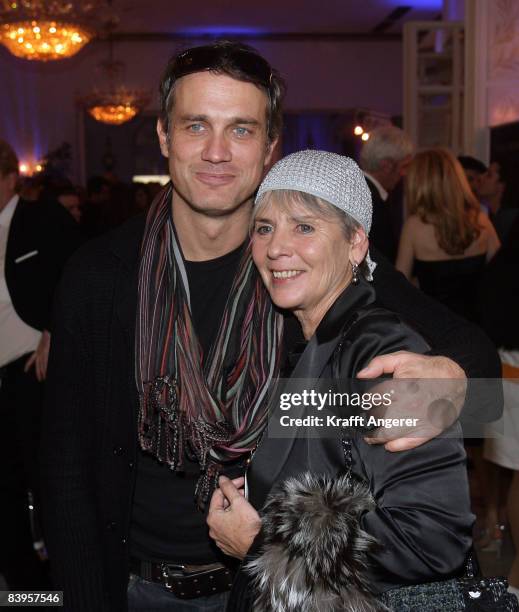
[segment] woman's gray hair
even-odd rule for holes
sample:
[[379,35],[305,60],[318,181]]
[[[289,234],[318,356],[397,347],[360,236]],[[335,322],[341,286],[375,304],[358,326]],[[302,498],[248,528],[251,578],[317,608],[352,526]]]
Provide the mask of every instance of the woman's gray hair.
[[269,191],[262,194],[257,200],[253,212],[251,223],[251,230],[258,214],[265,209],[268,204],[274,201],[277,207],[284,211],[288,210],[291,205],[295,203],[300,205],[310,212],[327,220],[338,222],[341,226],[344,235],[347,241],[351,241],[357,230],[361,228],[361,225],[349,215],[321,198],[305,192],[287,189],[283,190]]

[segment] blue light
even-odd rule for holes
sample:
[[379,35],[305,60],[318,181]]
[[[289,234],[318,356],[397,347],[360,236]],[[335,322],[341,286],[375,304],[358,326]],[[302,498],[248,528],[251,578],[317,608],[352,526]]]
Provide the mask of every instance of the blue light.
[[412,0],[404,2],[401,0],[385,0],[384,4],[389,7],[396,8],[403,5],[412,7],[413,9],[432,10],[438,10],[440,11],[443,7],[443,0]]
[[223,26],[204,26],[187,28],[178,33],[181,35],[194,36],[208,36],[206,35],[215,36],[219,36],[227,34],[230,35],[259,35],[268,33],[269,31],[263,28],[259,28],[242,26]]

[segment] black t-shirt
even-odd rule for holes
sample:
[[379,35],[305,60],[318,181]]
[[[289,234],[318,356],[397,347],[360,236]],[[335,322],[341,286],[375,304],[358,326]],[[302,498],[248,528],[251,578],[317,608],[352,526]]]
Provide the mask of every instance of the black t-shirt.
[[[199,473],[198,464],[185,459],[186,471],[181,473],[172,471],[149,454],[139,451],[131,529],[131,555],[142,560],[181,562],[193,564],[202,564],[214,562],[220,554],[208,536],[205,515],[195,507],[194,492]],[[190,292],[191,312],[194,326],[205,357],[215,338],[244,247],[243,246],[217,259],[201,262],[185,262]]]

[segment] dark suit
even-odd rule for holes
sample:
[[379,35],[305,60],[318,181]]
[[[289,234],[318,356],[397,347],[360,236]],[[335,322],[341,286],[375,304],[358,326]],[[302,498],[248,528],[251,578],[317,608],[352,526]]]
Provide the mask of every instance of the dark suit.
[[78,245],[79,235],[78,227],[68,212],[59,204],[52,202],[31,202],[20,199],[13,216],[9,230],[5,264],[5,273],[6,281],[13,305],[19,317],[30,326],[39,330],[50,329],[52,298],[64,265],[68,258]]
[[393,263],[395,262],[398,248],[398,239],[395,233],[394,227],[395,223],[391,210],[389,202],[383,200],[375,184],[365,175],[366,181],[371,193],[373,206],[372,224],[369,237],[370,243],[383,253],[387,259]]
[[[38,498],[37,460],[41,414],[43,385],[37,381],[34,368],[24,373],[24,366],[31,353],[23,355],[0,368],[0,413],[5,434],[0,449],[0,496],[2,500],[0,522],[0,535],[2,542],[0,557],[0,571],[4,573],[11,588],[26,589],[46,586],[45,577],[33,551],[27,504],[27,492],[30,488]],[[77,244],[77,227],[70,215],[57,203],[34,203],[19,199],[10,224],[5,255],[5,279],[14,310],[23,322],[37,330],[50,329],[50,317],[53,294],[65,262]],[[0,337],[0,342],[7,341]]]

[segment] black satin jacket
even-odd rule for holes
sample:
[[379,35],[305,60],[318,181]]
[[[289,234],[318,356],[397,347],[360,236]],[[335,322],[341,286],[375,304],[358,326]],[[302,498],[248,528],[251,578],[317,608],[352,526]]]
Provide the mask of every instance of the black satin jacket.
[[[394,453],[386,451],[383,445],[368,445],[359,431],[352,431],[353,472],[368,483],[376,502],[376,508],[362,516],[362,527],[378,539],[383,548],[371,558],[370,578],[374,592],[380,592],[403,585],[433,581],[460,574],[471,545],[471,533],[474,517],[471,513],[464,449],[460,437],[436,438],[412,450]],[[324,379],[353,378],[373,357],[403,349],[424,354],[429,348],[423,339],[396,315],[375,305],[375,291],[366,281],[346,289],[325,316],[300,358],[292,374],[291,378]],[[344,456],[340,438],[300,438],[293,427],[293,438],[279,439],[265,436],[253,457],[247,477],[250,501],[258,510],[262,507],[268,494],[277,483],[305,471],[335,476],[344,470]]]

